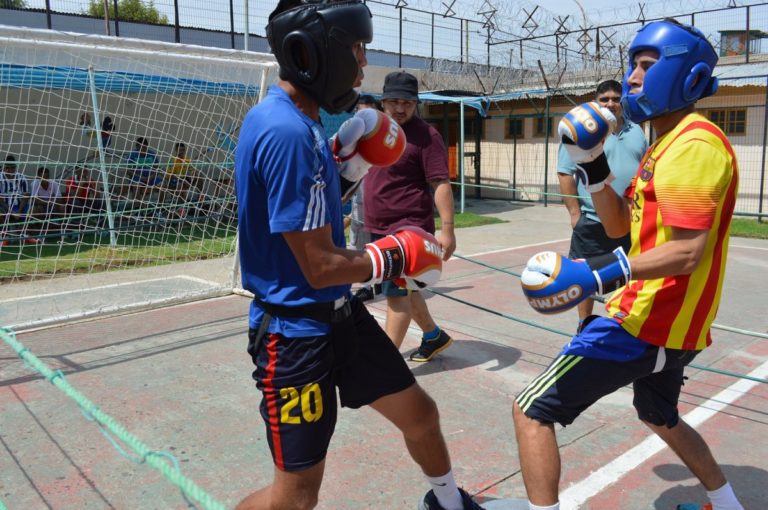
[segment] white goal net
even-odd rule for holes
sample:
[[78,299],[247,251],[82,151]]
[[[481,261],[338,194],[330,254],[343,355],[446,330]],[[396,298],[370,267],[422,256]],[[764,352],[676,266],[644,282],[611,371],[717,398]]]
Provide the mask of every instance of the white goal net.
[[234,152],[240,121],[278,75],[271,55],[181,45],[0,27],[0,206],[0,326],[23,327],[101,313],[231,292],[234,283],[236,219],[233,171]]

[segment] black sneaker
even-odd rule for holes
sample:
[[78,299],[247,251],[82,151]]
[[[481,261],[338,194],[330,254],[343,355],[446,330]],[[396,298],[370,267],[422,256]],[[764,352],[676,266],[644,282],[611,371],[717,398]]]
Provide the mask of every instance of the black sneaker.
[[368,287],[362,287],[355,292],[354,296],[362,302],[370,301],[374,299],[374,292],[372,288]]
[[[419,510],[446,510],[439,503],[432,489],[423,498],[419,505]],[[459,490],[462,500],[463,506],[463,510],[485,510],[479,504],[475,502],[467,492],[460,488],[457,490]]]
[[429,362],[435,355],[449,347],[453,341],[451,337],[441,329],[439,336],[433,340],[427,340],[423,339],[419,348],[410,355],[410,360],[416,362]]

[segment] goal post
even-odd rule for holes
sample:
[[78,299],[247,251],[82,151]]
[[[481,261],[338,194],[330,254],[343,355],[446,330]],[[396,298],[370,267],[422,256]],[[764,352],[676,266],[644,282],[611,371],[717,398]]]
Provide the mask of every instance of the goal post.
[[[23,208],[17,215],[0,215],[0,282],[4,290],[0,303],[0,326],[29,326],[57,320],[230,293],[239,285],[236,264],[236,210],[234,190],[234,151],[242,118],[277,78],[277,68],[272,55],[203,47],[0,26],[0,163],[5,165],[8,154],[13,156],[12,168],[2,170],[4,180],[17,173],[27,182],[5,190],[3,200]],[[28,306],[34,296],[42,296],[35,307]]]

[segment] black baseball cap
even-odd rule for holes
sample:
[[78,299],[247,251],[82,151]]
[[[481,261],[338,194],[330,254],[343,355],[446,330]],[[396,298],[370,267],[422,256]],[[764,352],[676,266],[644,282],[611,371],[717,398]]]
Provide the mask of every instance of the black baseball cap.
[[389,73],[385,78],[385,82],[383,88],[382,100],[391,99],[397,99],[419,101],[418,94],[418,81],[416,77],[409,73],[401,71]]
[[358,103],[361,104],[365,104],[374,105],[377,103],[376,102],[375,98],[371,95],[367,94],[364,94],[359,96]]

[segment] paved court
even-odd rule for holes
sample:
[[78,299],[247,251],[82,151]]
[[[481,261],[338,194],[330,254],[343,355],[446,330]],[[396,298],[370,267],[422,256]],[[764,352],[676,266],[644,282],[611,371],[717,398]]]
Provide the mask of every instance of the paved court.
[[[159,309],[20,332],[17,339],[54,370],[60,369],[69,383],[148,446],[174,455],[182,473],[230,509],[252,489],[270,482],[272,469],[245,344],[247,298],[232,296]],[[560,207],[522,206],[493,202],[473,205],[468,209],[505,218],[509,223],[459,230],[459,253],[471,260],[453,258],[428,302],[435,319],[454,336],[456,343],[430,364],[412,364],[414,375],[437,401],[459,483],[482,500],[524,496],[511,417],[511,403],[515,395],[548,364],[575,327],[575,311],[547,318],[525,304],[517,277],[488,267],[519,273],[528,257],[543,249],[566,251],[569,232],[566,212]],[[24,365],[11,349],[1,344],[0,359],[0,500],[10,509],[186,509],[178,490],[157,471],[123,457],[79,410],[77,404]],[[748,510],[768,509],[768,385],[730,376],[728,372],[768,378],[768,322],[765,285],[768,280],[768,242],[733,238],[714,345],[699,356],[694,363],[720,372],[688,369],[681,411],[706,437]],[[672,509],[681,501],[704,502],[704,492],[674,455],[655,441],[633,415],[630,390],[622,389],[594,406],[573,425],[558,431],[563,463],[563,508],[602,509]],[[397,431],[370,409],[342,410],[329,456],[319,509],[412,509],[426,490],[424,479],[409,458]],[[419,344],[415,330],[405,339],[404,356]],[[385,302],[376,299],[368,308],[383,319]],[[761,335],[740,334],[733,329],[751,330]]]

